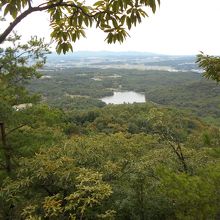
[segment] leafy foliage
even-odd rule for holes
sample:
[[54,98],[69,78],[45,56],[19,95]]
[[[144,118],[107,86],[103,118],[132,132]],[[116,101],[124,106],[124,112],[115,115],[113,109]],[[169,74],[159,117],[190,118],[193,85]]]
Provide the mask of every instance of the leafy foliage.
[[[144,93],[147,101],[151,101],[158,104],[183,109],[188,112],[191,112],[205,121],[211,124],[220,125],[220,112],[219,108],[220,102],[220,87],[213,81],[209,81],[202,78],[200,73],[190,72],[170,72],[162,70],[147,70],[143,71],[134,69],[107,69],[85,68],[67,68],[63,70],[51,71],[45,71],[51,68],[46,66],[44,74],[51,78],[42,78],[39,80],[34,80],[28,85],[28,89],[33,92],[42,94],[46,101],[49,105],[65,109],[72,109],[80,107],[83,109],[83,106],[93,107],[102,107],[101,102],[99,105],[100,100],[94,100],[106,96],[114,95],[112,90],[117,90],[119,89]],[[114,73],[121,77],[114,78]],[[101,81],[93,80],[100,77]],[[129,60],[125,59],[125,63],[129,62]],[[171,60],[170,62],[165,64],[170,66]]]
[[16,34],[13,36],[8,38],[7,40],[11,45],[5,49],[0,48],[0,98],[2,102],[6,102],[11,105],[17,105],[30,102],[34,98],[29,95],[23,84],[34,78],[38,78],[42,75],[36,70],[42,67],[46,60],[46,56],[44,55],[49,54],[48,45],[43,42],[43,39],[37,39],[37,37],[32,37],[30,41],[26,44],[21,44],[20,40],[20,36]]
[[127,29],[130,30],[132,26],[136,26],[136,24],[141,22],[144,17],[148,16],[146,8],[150,7],[154,14],[158,3],[159,5],[161,0],[113,0],[103,0],[95,2],[92,7],[80,1],[53,1],[49,0],[42,3],[35,7],[32,6],[32,2],[28,0],[24,0],[20,1],[16,0],[3,0],[0,4],[0,9],[2,9],[5,17],[9,14],[13,17],[14,21],[9,26],[0,36],[0,44],[4,41],[6,37],[19,21],[23,19],[28,15],[36,11],[47,11],[50,16],[50,24],[52,28],[51,38],[56,41],[57,45],[56,49],[58,53],[65,53],[73,49],[71,42],[75,42],[82,37],[86,37],[85,29],[92,26],[93,24],[107,34],[106,39],[108,43],[114,43],[117,41],[122,43],[129,34],[127,33]]
[[[219,218],[220,196],[220,153],[219,149],[220,137],[219,128],[203,123],[198,119],[175,109],[163,108],[157,104],[111,105],[98,109],[79,111],[68,108],[64,111],[50,108],[46,105],[34,105],[39,99],[28,92],[24,85],[29,80],[40,76],[37,70],[44,64],[48,46],[34,38],[27,44],[23,45],[19,42],[20,37],[16,35],[8,39],[14,46],[0,50],[0,113],[2,141],[0,155],[0,164],[3,169],[8,158],[13,165],[13,172],[0,172],[1,181],[0,202],[0,219],[138,219],[215,219]],[[122,42],[128,34],[127,30],[134,26],[146,16],[145,7],[150,7],[155,13],[157,1],[153,0],[98,1],[92,7],[78,1],[47,1],[36,7],[32,7],[32,2],[28,0],[2,0],[0,4],[5,16],[10,14],[14,20],[0,37],[0,42],[4,41],[7,36],[18,22],[34,11],[46,11],[51,15],[52,36],[57,42],[57,51],[65,53],[73,48],[71,43],[85,35],[84,29],[94,23],[102,30],[107,33],[107,43]],[[207,70],[207,76],[218,82],[217,58],[213,68]],[[212,64],[214,57],[203,57],[199,57],[200,66],[204,68]],[[29,104],[22,109],[17,108],[19,104]],[[86,103],[77,101],[86,108],[91,105]],[[92,100],[92,106],[101,104]],[[210,62],[205,62],[210,58]],[[107,91],[103,89],[102,93]]]
[[187,162],[193,171],[190,175],[179,170],[178,161],[166,143],[161,143],[158,136],[142,133],[133,135],[124,133],[119,133],[108,135],[99,133],[91,136],[74,136],[61,146],[55,146],[48,149],[43,149],[33,157],[24,159],[20,163],[20,167],[15,178],[5,180],[1,192],[1,203],[5,214],[13,216],[64,219],[74,218],[78,219],[82,218],[89,219],[100,218],[106,216],[110,219],[126,219],[130,217],[134,219],[193,219],[197,216],[204,218],[214,218],[219,213],[219,156],[213,156],[214,149],[209,147],[205,149],[194,149],[188,146],[184,148],[184,153],[187,157]]
[[217,82],[217,83],[220,82],[220,57],[216,56],[214,56],[206,55],[202,53],[197,56],[197,63],[199,63],[199,66],[204,69],[205,72],[204,75],[206,78],[211,79]]
[[[54,143],[55,139],[58,141],[62,139],[61,129],[60,125],[53,129],[53,132],[50,128],[60,123],[60,112],[56,110],[53,111],[44,106],[34,106],[40,101],[40,96],[30,93],[25,86],[31,79],[40,77],[42,75],[37,71],[45,64],[46,56],[49,52],[48,45],[43,42],[43,39],[38,40],[36,37],[32,37],[28,43],[22,45],[20,38],[17,34],[12,35],[14,36],[7,38],[9,45],[6,49],[1,48],[0,57],[0,121],[3,126],[1,128],[1,134],[2,143],[0,143],[0,160],[1,168],[4,169],[7,167],[9,172],[16,167],[17,160],[22,156],[27,156],[33,154],[37,148],[36,143],[44,145],[45,139],[48,144]],[[46,132],[42,131],[46,128],[48,128]]]
[[[102,180],[102,175],[98,172],[76,166],[76,162],[69,152],[65,151],[65,153],[59,150],[61,148],[54,148],[49,150],[43,151],[30,159],[23,159],[20,165],[21,167],[17,173],[17,181],[7,180],[6,181],[1,193],[2,198],[7,202],[1,201],[6,208],[7,215],[11,217],[23,216],[25,219],[36,218],[77,219],[82,218],[87,215],[87,212],[95,206],[101,205],[101,201],[109,197],[112,192],[110,186]],[[27,202],[28,196],[33,198],[31,202]],[[10,209],[12,205],[14,208]]]

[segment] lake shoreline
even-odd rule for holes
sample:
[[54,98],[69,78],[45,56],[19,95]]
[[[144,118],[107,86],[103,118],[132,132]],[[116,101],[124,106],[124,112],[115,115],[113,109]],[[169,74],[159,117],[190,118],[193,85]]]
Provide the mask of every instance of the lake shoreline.
[[136,92],[134,91],[120,91],[116,90],[118,91],[113,91],[114,94],[111,96],[107,96],[100,99],[102,101],[106,103],[107,104],[122,104],[127,103],[125,104],[140,103],[145,103],[146,101],[146,99],[145,94]]

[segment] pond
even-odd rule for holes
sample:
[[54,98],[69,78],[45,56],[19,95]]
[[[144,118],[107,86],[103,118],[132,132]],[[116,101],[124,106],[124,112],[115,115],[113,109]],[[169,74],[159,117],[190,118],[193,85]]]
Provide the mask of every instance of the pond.
[[132,103],[144,103],[145,101],[145,95],[143,94],[132,91],[115,91],[113,96],[103,97],[101,100],[107,104],[115,104]]

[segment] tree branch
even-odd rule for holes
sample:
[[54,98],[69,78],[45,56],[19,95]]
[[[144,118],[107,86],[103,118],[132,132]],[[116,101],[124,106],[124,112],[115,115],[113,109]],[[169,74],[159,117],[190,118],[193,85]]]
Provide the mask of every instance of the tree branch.
[[53,196],[55,194],[51,192],[46,185],[40,185],[40,187],[41,187],[47,192],[49,196]]
[[8,135],[16,130],[21,128],[27,125],[28,124],[23,124],[21,125],[16,127],[12,129],[8,132],[4,135],[7,136],[8,136]]
[[17,25],[22,21],[25,17],[33,12],[33,9],[29,8],[29,9],[20,14],[14,21],[10,23],[10,24],[0,36],[0,44],[4,42],[7,37],[12,31],[15,27]]
[[[168,142],[171,147],[173,151],[177,156],[183,167],[184,172],[187,173],[188,173],[188,167],[186,163],[185,158],[182,152],[182,150],[180,144],[181,143],[175,143],[175,145],[170,141],[168,141]],[[175,146],[176,144],[177,146],[177,147]]]
[[84,11],[82,7],[77,5],[74,3],[63,2],[63,0],[60,0],[59,2],[52,4],[46,4],[49,2],[41,4],[36,7],[32,7],[30,1],[28,1],[29,8],[25,11],[21,13],[18,17],[16,17],[14,21],[10,23],[8,27],[6,28],[4,32],[0,34],[0,44],[2,44],[5,40],[7,37],[12,31],[25,17],[34,12],[41,11],[45,11],[52,8],[59,7],[63,7],[61,6],[68,7],[73,7],[79,9],[82,14],[86,16],[92,18],[94,18],[98,15],[96,14],[101,14],[107,12],[108,10],[97,12],[93,14],[92,13],[90,14]]
[[28,0],[28,4],[29,8],[32,8],[31,1],[32,0]]
[[2,141],[2,145],[3,153],[5,157],[5,168],[7,173],[10,174],[12,170],[11,157],[10,148],[8,144],[7,143],[6,139],[5,126],[4,122],[0,122],[1,137]]
[[45,3],[42,4],[36,7],[32,7],[30,1],[28,1],[29,8],[18,16],[13,22],[11,22],[9,26],[5,30],[1,35],[0,33],[0,44],[4,42],[4,41],[7,37],[12,31],[15,27],[17,25],[22,21],[25,17],[34,12],[40,11],[44,11],[52,8],[64,6],[69,7],[73,7],[78,8],[81,12],[83,14],[86,16],[91,17],[95,17],[96,14],[93,15],[91,14],[86,13],[83,9],[83,8],[73,3],[66,3],[62,1],[64,0],[60,0],[60,1],[54,4],[49,5]]

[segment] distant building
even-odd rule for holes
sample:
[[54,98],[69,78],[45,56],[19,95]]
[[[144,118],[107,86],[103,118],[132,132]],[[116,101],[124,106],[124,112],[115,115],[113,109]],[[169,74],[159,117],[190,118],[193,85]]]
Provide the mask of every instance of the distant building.
[[32,107],[34,105],[31,103],[22,103],[24,104],[14,105],[13,108],[17,111],[18,111],[28,108]]

